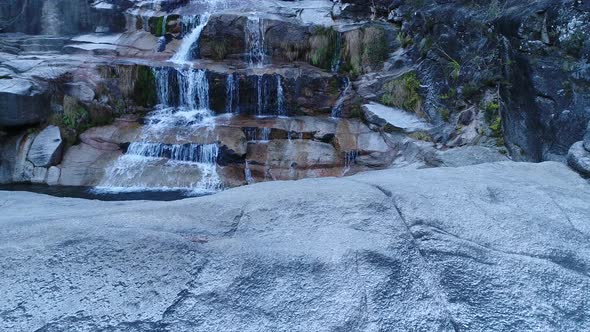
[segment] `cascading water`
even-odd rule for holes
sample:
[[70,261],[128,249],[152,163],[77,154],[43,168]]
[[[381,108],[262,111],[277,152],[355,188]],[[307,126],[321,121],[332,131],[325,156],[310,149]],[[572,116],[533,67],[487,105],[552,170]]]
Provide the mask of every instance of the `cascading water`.
[[246,45],[246,60],[250,67],[257,67],[259,68],[264,66],[266,58],[265,49],[265,41],[264,20],[256,16],[249,16],[247,22],[245,31],[246,35],[245,37]]
[[256,75],[257,95],[257,104],[256,115],[258,116],[262,116],[264,111],[264,108],[263,95],[264,97],[262,83],[263,85],[263,76],[259,75],[257,77]]
[[280,75],[277,75],[277,104],[277,115],[280,116],[287,116],[286,111],[284,105],[285,104],[284,97],[284,93],[282,85],[282,80]]
[[358,151],[349,151],[345,152],[344,159],[344,167],[342,175],[344,175],[348,173],[353,165],[355,164],[356,160],[358,157]]
[[[226,79],[226,107],[225,109],[226,113],[239,113],[239,80],[235,76],[237,75],[235,74],[229,74]],[[236,105],[234,109],[234,104]]]
[[[207,24],[211,14],[207,12],[200,16],[198,20],[198,25],[192,29],[190,33],[183,38],[182,43],[179,49],[176,54],[172,57],[171,61],[177,63],[185,63],[192,60],[192,55],[198,51],[198,41],[203,30]],[[193,20],[191,17],[191,22]]]
[[343,105],[351,86],[350,81],[347,76],[344,81],[345,85],[344,90],[343,90],[336,103],[332,110],[331,115],[333,118],[337,118],[341,117]]
[[[167,68],[154,68],[154,75],[157,85],[157,93],[159,104],[154,111],[146,116],[140,141],[130,143],[125,153],[108,168],[104,179],[96,189],[100,191],[183,190],[204,193],[219,190],[220,180],[216,170],[219,151],[217,144],[211,143],[198,144],[186,141],[197,139],[206,142],[211,141],[208,137],[214,127],[211,124],[213,115],[209,107],[209,89],[206,71],[187,68],[178,70]],[[176,108],[170,105],[170,80],[175,70],[178,87],[179,104]],[[179,142],[172,144],[159,143],[166,141]]]
[[334,54],[331,65],[331,72],[336,73],[340,71],[342,54],[342,37],[340,33],[337,33],[336,38],[336,51]]

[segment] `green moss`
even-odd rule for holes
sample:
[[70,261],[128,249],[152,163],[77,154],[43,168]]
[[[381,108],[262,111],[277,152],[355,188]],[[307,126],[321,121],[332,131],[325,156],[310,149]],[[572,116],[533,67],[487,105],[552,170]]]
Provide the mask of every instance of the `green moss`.
[[490,125],[489,127],[491,131],[491,137],[492,137],[496,139],[496,145],[499,146],[504,146],[505,144],[503,136],[502,125],[502,118],[499,116],[497,116]]
[[473,98],[474,97],[480,93],[480,88],[474,83],[468,83],[464,85],[462,89],[462,94],[464,98],[469,99]]
[[419,50],[420,48],[420,54],[421,58],[426,58],[426,57],[432,48],[433,44],[431,37],[426,37],[420,41]]
[[382,29],[375,27],[370,27],[366,29],[365,28],[364,33],[363,43],[364,49],[362,59],[365,64],[373,66],[382,64],[387,58],[389,50],[385,33]]
[[212,42],[212,55],[213,59],[218,60],[224,60],[227,56],[228,52],[228,48],[224,40],[218,41],[217,40]]
[[449,67],[451,71],[450,74],[451,78],[456,81],[459,77],[461,72],[461,65],[456,61],[454,60],[449,62]]
[[344,56],[341,71],[349,73],[351,76],[356,77],[362,74],[366,71],[371,71],[378,70],[383,64],[388,57],[390,49],[385,30],[379,26],[370,26],[365,28],[348,31],[344,36]]
[[499,113],[500,105],[496,102],[490,102],[486,104],[485,109],[485,118],[488,123],[493,121],[492,120],[496,117],[497,117]]
[[422,98],[419,93],[420,83],[415,73],[411,72],[406,74],[399,78],[388,82],[384,86],[385,92],[381,98],[381,102],[386,105],[400,108],[421,115],[422,102]]
[[424,132],[415,132],[408,135],[408,136],[416,140],[424,141],[428,142],[432,142],[433,140],[431,136],[428,133]]
[[444,120],[442,121],[448,122],[450,119],[450,115],[451,113],[449,109],[443,108],[444,109],[440,109],[440,112],[439,110],[442,119]]
[[322,27],[317,29],[314,34],[310,39],[310,61],[312,65],[319,67],[323,69],[330,70],[335,54],[340,51],[337,46],[339,35],[338,37],[338,32],[331,27],[327,28]]
[[137,104],[143,106],[149,107],[154,106],[157,102],[155,77],[151,69],[147,67],[143,66],[138,66],[137,79],[134,85],[134,99]]
[[400,44],[401,44],[402,48],[406,48],[412,46],[414,42],[412,38],[409,34],[403,32],[399,32],[397,36],[397,39]]
[[152,19],[156,22],[154,22],[154,31],[152,31],[153,34],[159,37],[163,35],[164,29],[164,17],[156,17]]
[[563,48],[567,54],[577,58],[581,57],[583,52],[584,44],[586,39],[584,33],[580,31],[577,31],[569,36],[569,37],[561,42]]
[[456,89],[454,88],[450,88],[448,92],[441,95],[439,95],[439,98],[443,100],[446,100],[454,98],[456,95]]

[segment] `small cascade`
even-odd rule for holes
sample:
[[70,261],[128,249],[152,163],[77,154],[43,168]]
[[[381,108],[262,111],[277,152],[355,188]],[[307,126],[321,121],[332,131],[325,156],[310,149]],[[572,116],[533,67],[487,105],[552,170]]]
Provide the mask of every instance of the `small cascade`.
[[277,115],[280,116],[287,116],[287,114],[284,105],[285,104],[283,87],[282,86],[282,80],[280,75],[276,75],[277,79]]
[[156,88],[158,103],[163,106],[169,106],[169,71],[166,67],[153,70],[156,83]]
[[272,129],[267,127],[260,128],[254,127],[250,127],[248,128],[244,128],[244,130],[246,137],[247,141],[252,142],[260,142],[265,143],[270,141],[270,137]]
[[187,69],[179,70],[177,72],[177,78],[180,88],[179,95],[181,107],[191,110],[202,110],[209,111],[209,86],[205,70],[195,70],[191,68]]
[[47,0],[43,2],[41,11],[42,33],[48,35],[59,35],[61,29],[62,21],[59,8],[59,2],[55,0]]
[[225,109],[226,113],[239,113],[239,81],[236,77],[237,74],[229,74],[226,79],[226,107]]
[[340,70],[342,59],[342,37],[341,33],[338,32],[336,36],[336,50],[333,57],[331,65],[331,72],[334,73],[338,73]]
[[210,17],[210,13],[205,13],[199,17],[198,25],[194,27],[190,33],[183,38],[182,43],[176,54],[172,57],[171,61],[177,63],[185,63],[191,60],[194,53],[198,53],[198,42],[201,34],[208,22]]
[[[213,115],[209,107],[209,88],[206,71],[189,68],[180,69],[162,68],[154,68],[159,106],[145,117],[141,140],[130,143],[124,154],[115,161],[107,170],[105,176],[96,190],[101,191],[181,190],[202,193],[216,191],[222,186],[216,169],[219,152],[218,144],[206,144],[186,143],[172,144],[160,143],[166,141],[175,141],[182,142],[192,139],[196,132],[202,132],[197,139],[210,142],[214,140],[209,137],[213,128]],[[170,88],[175,74],[179,90],[174,94],[179,96],[178,107],[172,106]],[[191,137],[185,137],[181,132],[188,132]]]
[[344,169],[342,175],[344,175],[348,173],[353,165],[356,163],[356,159],[358,158],[358,151],[346,151],[344,157]]
[[342,116],[342,111],[343,105],[351,86],[350,81],[347,76],[345,79],[345,87],[338,99],[332,110],[331,115],[334,118],[338,118]]
[[149,17],[147,16],[141,16],[142,21],[142,25],[143,31],[150,32],[149,25]]
[[254,179],[253,179],[250,167],[250,163],[249,160],[246,160],[245,163],[245,169],[244,173],[247,184],[252,184],[254,181]]
[[134,142],[129,145],[126,154],[151,158],[164,158],[176,161],[185,162],[214,164],[216,162],[219,151],[216,144],[166,144],[146,142]]
[[257,67],[259,68],[264,66],[266,58],[265,49],[265,40],[264,21],[259,17],[249,16],[247,22],[245,32],[246,34],[245,38],[246,44],[246,60],[250,67]]
[[271,128],[263,127],[265,128],[261,128],[261,141],[266,142],[270,141]]
[[166,29],[167,25],[168,15],[167,15],[163,16],[162,31],[161,29],[160,33],[163,38],[166,34]]
[[256,78],[257,94],[257,104],[256,115],[258,116],[262,116],[264,112],[264,106],[263,95],[264,97],[263,88],[263,76],[259,74]]

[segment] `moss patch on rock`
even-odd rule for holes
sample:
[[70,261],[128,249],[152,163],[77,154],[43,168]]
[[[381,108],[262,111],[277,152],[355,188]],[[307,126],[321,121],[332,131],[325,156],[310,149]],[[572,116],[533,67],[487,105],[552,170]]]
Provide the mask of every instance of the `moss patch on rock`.
[[403,109],[421,116],[423,115],[422,106],[423,101],[421,95],[419,94],[420,82],[414,72],[410,72],[405,74],[399,78],[390,81],[385,84],[383,88],[385,91],[381,98],[381,102],[385,105]]
[[357,76],[367,72],[379,70],[383,63],[387,59],[389,52],[389,45],[386,34],[383,28],[378,26],[371,26],[364,28],[350,31],[345,34],[344,39],[344,45],[343,49],[344,55],[342,71],[346,72],[353,76]]
[[310,52],[309,57],[312,65],[328,70],[332,68],[333,59],[338,56],[340,51],[338,45],[339,33],[331,27],[329,28],[320,27],[316,29],[315,33],[310,37]]

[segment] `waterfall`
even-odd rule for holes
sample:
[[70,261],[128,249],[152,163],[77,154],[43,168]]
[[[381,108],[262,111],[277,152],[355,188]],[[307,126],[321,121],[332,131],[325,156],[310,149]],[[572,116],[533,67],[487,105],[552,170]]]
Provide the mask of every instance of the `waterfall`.
[[282,80],[280,75],[277,75],[277,115],[280,116],[287,116],[286,111],[284,107],[284,93],[282,85]]
[[358,151],[349,151],[345,152],[344,159],[344,169],[342,175],[344,175],[348,173],[353,165],[355,164],[356,160],[358,157]]
[[[191,142],[195,140],[206,142],[217,141],[211,137],[213,127],[213,115],[209,107],[209,87],[206,71],[189,68],[178,69],[166,68],[153,68],[159,105],[145,117],[140,140],[130,143],[126,150],[107,170],[104,178],[96,189],[98,191],[110,191],[177,190],[192,191],[198,193],[212,192],[220,189],[221,183],[216,170],[219,151],[217,143],[200,144]],[[178,84],[179,107],[171,106],[170,95],[171,79],[175,77]],[[177,143],[160,143],[162,142],[179,142]]]
[[193,53],[198,52],[198,42],[201,34],[208,22],[210,17],[210,13],[205,13],[199,17],[199,22],[197,26],[193,28],[189,34],[183,38],[182,43],[179,49],[176,54],[172,57],[171,61],[177,63],[184,63],[190,61]]
[[61,31],[62,19],[58,6],[59,5],[57,0],[47,0],[43,2],[41,11],[42,33],[49,35],[59,35]]
[[194,70],[190,68],[177,71],[177,77],[180,87],[179,95],[181,107],[191,110],[209,110],[209,86],[205,70]]
[[163,16],[163,18],[162,28],[161,33],[160,31],[162,37],[166,35],[166,30],[168,15],[167,15]]
[[216,162],[218,154],[217,144],[166,144],[146,142],[135,142],[130,144],[126,153],[129,155],[141,156],[151,158],[166,158],[171,160],[184,162],[203,163],[211,164]]
[[348,93],[351,86],[350,81],[347,76],[345,79],[345,87],[338,99],[332,110],[331,115],[333,118],[337,118],[341,117],[343,105]]
[[256,76],[257,94],[257,104],[256,115],[258,116],[262,116],[264,111],[263,104],[263,96],[262,85],[263,77],[262,75],[258,75]]
[[264,21],[259,17],[250,17],[249,15],[247,22],[245,31],[246,35],[245,37],[246,45],[246,60],[250,67],[263,67],[266,59],[265,48],[265,40]]
[[340,71],[341,62],[342,54],[342,38],[341,33],[337,32],[336,43],[336,51],[332,60],[331,67],[331,72],[336,73]]
[[263,127],[265,128],[261,128],[261,141],[266,142],[270,141],[270,138],[271,128]]
[[250,163],[247,159],[245,162],[245,179],[248,185],[254,182],[251,171],[250,167]]
[[156,83],[156,90],[157,94],[158,102],[161,106],[169,106],[169,70],[166,68],[161,68],[153,71]]
[[[239,79],[235,78],[236,74],[229,74],[226,79],[226,107],[225,109],[226,113],[239,113]],[[234,110],[234,104],[237,105]]]

